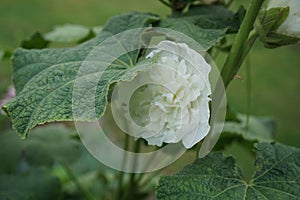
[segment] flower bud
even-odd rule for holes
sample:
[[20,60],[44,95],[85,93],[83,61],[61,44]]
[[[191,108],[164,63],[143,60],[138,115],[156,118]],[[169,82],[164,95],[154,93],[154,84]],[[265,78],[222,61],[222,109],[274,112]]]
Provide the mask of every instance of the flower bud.
[[279,27],[276,31],[278,33],[289,36],[297,38],[300,38],[300,0],[271,0],[268,6],[268,9],[278,7],[289,7],[289,13],[286,19]]
[[266,47],[271,48],[279,47],[280,46],[294,44],[300,40],[300,0],[282,0],[284,1],[276,0],[270,0],[267,10],[261,11],[258,19],[255,24],[255,27],[259,34],[260,40],[264,43]]

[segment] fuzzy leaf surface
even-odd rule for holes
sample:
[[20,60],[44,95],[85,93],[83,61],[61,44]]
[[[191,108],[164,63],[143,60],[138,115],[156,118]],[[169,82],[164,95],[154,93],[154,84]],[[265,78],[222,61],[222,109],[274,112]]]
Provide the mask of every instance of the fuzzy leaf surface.
[[[4,106],[4,110],[12,120],[13,126],[22,138],[26,137],[29,130],[39,124],[56,121],[91,121],[99,119],[103,114],[106,107],[108,90],[112,83],[125,79],[130,79],[136,74],[134,66],[137,61],[139,51],[134,51],[126,53],[119,58],[114,58],[115,60],[110,66],[106,67],[106,63],[96,62],[89,62],[82,68],[82,64],[93,49],[111,36],[129,29],[147,27],[153,22],[159,19],[155,16],[150,14],[136,13],[128,13],[113,17],[107,23],[102,32],[93,39],[73,48],[32,50],[21,49],[17,49],[13,57],[13,80],[17,95],[13,100]],[[83,115],[74,120],[72,109],[72,103],[87,100],[86,104],[93,100],[86,98],[74,100],[72,95],[76,78],[81,75],[79,69],[85,71],[81,78],[86,78],[87,82],[92,75],[94,78],[101,73],[101,78],[95,87],[96,95],[93,103],[96,104],[95,113],[91,114],[90,110],[81,110]],[[98,52],[101,57],[108,56],[117,49],[122,49],[122,42],[113,39],[102,52]],[[87,83],[85,88],[81,88],[82,96],[87,95],[83,92],[90,92],[94,88],[89,88]]]
[[212,153],[202,159],[198,159],[192,164],[186,167],[176,175],[170,176],[165,176],[161,178],[157,190],[157,199],[178,199],[182,200],[187,199],[224,199],[228,200],[235,199],[247,199],[245,200],[260,199],[270,200],[274,199],[295,200],[300,200],[300,151],[299,149],[279,144],[260,143],[255,147],[257,148],[256,161],[256,170],[251,181],[248,184],[244,179],[240,170],[235,164],[235,160],[231,157],[226,157],[219,153]]

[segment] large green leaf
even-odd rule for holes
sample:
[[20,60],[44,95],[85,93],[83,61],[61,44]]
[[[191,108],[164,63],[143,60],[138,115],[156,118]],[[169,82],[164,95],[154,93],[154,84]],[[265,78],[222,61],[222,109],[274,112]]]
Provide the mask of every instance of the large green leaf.
[[[4,109],[12,120],[13,126],[22,137],[25,137],[29,130],[39,124],[56,121],[70,121],[74,120],[89,121],[99,119],[103,114],[105,110],[107,101],[107,94],[111,84],[122,79],[130,79],[136,74],[131,67],[136,63],[139,51],[130,52],[120,58],[113,58],[117,60],[111,66],[107,68],[100,62],[86,62],[83,70],[86,76],[80,77],[89,81],[90,75],[94,78],[102,74],[101,80],[97,83],[96,96],[93,103],[96,105],[95,115],[90,114],[88,109],[84,110],[84,106],[80,111],[83,114],[77,119],[73,119],[72,106],[72,96],[74,81],[78,76],[81,65],[91,51],[108,37],[126,30],[131,29],[145,27],[159,19],[151,14],[133,13],[128,13],[111,18],[100,34],[93,39],[78,46],[73,48],[33,50],[17,49],[13,57],[13,80],[17,93],[17,97],[7,104]],[[122,48],[122,42],[113,40],[106,44],[106,49],[99,53],[102,57],[111,56],[110,53]],[[88,85],[77,92],[85,96],[85,92],[93,91]],[[86,97],[86,104],[93,100]],[[74,99],[80,101],[83,99]]]
[[157,190],[157,195],[158,199],[224,199],[228,200],[239,199],[271,199],[283,199],[285,200],[300,199],[300,150],[295,148],[286,146],[281,144],[275,144],[261,143],[256,146],[257,150],[256,169],[254,176],[250,182],[246,182],[242,175],[241,171],[235,166],[235,160],[231,157],[225,157],[219,153],[211,153],[205,158],[196,160],[193,164],[188,166],[176,175],[170,176],[165,176],[161,178]]

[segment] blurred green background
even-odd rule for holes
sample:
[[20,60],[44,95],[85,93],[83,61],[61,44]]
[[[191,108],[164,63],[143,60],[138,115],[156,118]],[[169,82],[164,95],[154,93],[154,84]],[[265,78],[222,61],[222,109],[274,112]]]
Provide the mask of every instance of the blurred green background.
[[[145,12],[152,12],[164,15],[168,14],[169,10],[157,0],[129,0],[125,1],[121,0],[87,0],[83,1],[75,0],[1,0],[0,5],[0,48],[5,49],[12,50],[18,46],[24,38],[28,37],[36,31],[43,32],[48,32],[56,25],[71,23],[93,26],[103,25],[109,17],[117,14],[133,10]],[[300,136],[299,132],[300,128],[300,108],[299,104],[300,100],[300,46],[294,46],[283,47],[276,49],[265,49],[258,41],[250,56],[249,62],[251,66],[251,80],[252,84],[251,95],[251,113],[257,115],[262,115],[273,116],[277,123],[276,139],[281,142],[291,145],[300,147]],[[237,79],[232,82],[227,93],[229,103],[234,110],[240,112],[246,112],[246,101],[247,97],[245,67],[239,73],[243,78],[243,80]],[[11,67],[9,61],[0,62],[0,93],[3,94],[8,86],[11,82]],[[223,58],[222,55],[216,62],[218,66],[222,66]]]

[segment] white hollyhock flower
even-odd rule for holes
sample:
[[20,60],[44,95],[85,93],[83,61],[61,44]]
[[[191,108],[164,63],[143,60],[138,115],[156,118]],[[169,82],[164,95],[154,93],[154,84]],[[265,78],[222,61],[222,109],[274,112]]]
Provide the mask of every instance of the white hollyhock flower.
[[[164,143],[177,143],[181,141],[186,148],[190,148],[204,138],[208,133],[210,129],[209,120],[210,115],[209,104],[211,91],[209,79],[209,74],[211,67],[200,54],[190,48],[186,44],[167,41],[163,41],[156,45],[157,49],[150,52],[146,58],[147,63],[151,65],[150,70],[138,72],[137,76],[131,81],[118,83],[114,90],[117,94],[117,98],[113,98],[119,106],[114,113],[116,122],[116,115],[118,119],[123,118],[123,130],[137,138],[143,138],[151,145],[155,145],[160,146]],[[124,96],[128,96],[131,90],[135,90],[131,96],[129,102],[128,98],[120,101]],[[132,88],[138,88],[137,90]]]
[[277,30],[277,32],[281,34],[298,38],[300,38],[300,0],[271,0],[268,5],[268,9],[276,7],[289,7],[290,9],[289,15],[287,18],[280,26]]

